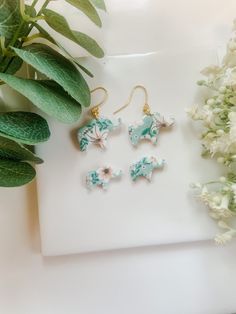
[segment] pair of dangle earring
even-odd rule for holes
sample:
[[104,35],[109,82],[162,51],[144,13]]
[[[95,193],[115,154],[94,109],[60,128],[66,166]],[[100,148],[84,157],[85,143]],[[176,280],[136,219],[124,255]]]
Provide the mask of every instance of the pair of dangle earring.
[[[148,97],[147,90],[141,85],[136,85],[133,89],[126,104],[113,113],[116,114],[127,107],[131,103],[134,93],[137,89],[142,89],[145,94],[145,102],[143,107],[143,111],[144,115],[141,119],[133,124],[129,125],[128,130],[129,137],[132,145],[137,146],[140,141],[144,139],[149,140],[154,144],[157,144],[159,134],[161,129],[169,127],[174,124],[174,118],[167,118],[167,119],[158,112],[152,112],[148,103]],[[97,145],[102,149],[106,148],[108,135],[110,132],[119,127],[120,127],[122,122],[120,118],[116,119],[111,119],[100,115],[100,106],[105,103],[108,97],[108,93],[106,89],[102,87],[98,87],[91,91],[92,93],[98,90],[104,91],[104,99],[98,104],[92,108],[90,112],[93,117],[87,124],[79,128],[77,135],[81,151],[86,151],[91,144]]]
[[121,126],[121,118],[115,119],[111,119],[100,115],[100,109],[101,105],[105,103],[108,97],[108,93],[106,89],[102,87],[98,87],[91,91],[91,93],[101,89],[104,93],[104,97],[102,101],[91,109],[90,112],[93,118],[87,124],[83,126],[78,129],[77,136],[81,152],[82,151],[87,151],[88,147],[92,144],[98,145],[101,149],[105,149],[107,145],[107,139],[110,132],[117,128]]
[[145,102],[143,108],[143,112],[144,114],[142,118],[134,123],[129,125],[128,130],[129,137],[132,145],[137,146],[140,141],[144,139],[149,140],[155,145],[157,143],[159,134],[161,129],[169,127],[174,124],[174,118],[167,118],[167,119],[158,112],[153,112],[152,114],[150,107],[148,103],[148,95],[147,91],[144,86],[140,85],[136,85],[132,90],[128,100],[125,105],[124,105],[113,113],[116,114],[124,109],[129,106],[133,97],[134,93],[137,89],[143,89],[145,96]]

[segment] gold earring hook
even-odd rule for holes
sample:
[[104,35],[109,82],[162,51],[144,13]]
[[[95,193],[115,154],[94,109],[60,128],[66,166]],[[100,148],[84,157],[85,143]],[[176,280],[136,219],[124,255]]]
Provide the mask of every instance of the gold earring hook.
[[100,113],[100,109],[101,105],[105,103],[107,101],[108,97],[108,92],[104,87],[100,87],[100,86],[90,91],[91,95],[94,92],[98,90],[100,90],[104,91],[104,97],[98,104],[93,107],[92,107],[90,111],[93,117],[97,119],[99,118]]
[[148,104],[148,95],[147,91],[145,87],[141,85],[137,85],[134,87],[133,88],[127,101],[124,105],[113,113],[114,114],[116,114],[126,108],[130,104],[133,97],[134,93],[137,89],[142,89],[144,91],[145,97],[145,102],[143,108],[143,112],[148,115],[150,115],[151,114],[150,107]]

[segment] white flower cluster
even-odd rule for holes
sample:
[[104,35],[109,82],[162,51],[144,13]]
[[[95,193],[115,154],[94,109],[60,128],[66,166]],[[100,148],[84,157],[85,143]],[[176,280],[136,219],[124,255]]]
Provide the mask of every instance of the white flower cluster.
[[231,226],[236,213],[236,143],[236,22],[235,20],[231,39],[227,46],[226,54],[222,62],[221,66],[217,66],[213,65],[206,68],[201,73],[207,78],[198,82],[199,85],[207,87],[211,93],[211,97],[207,99],[203,105],[197,105],[187,110],[188,115],[194,120],[200,120],[203,127],[203,132],[201,135],[203,150],[203,156],[213,158],[225,165],[228,173],[225,177],[221,177],[218,181],[211,182],[204,184],[197,184],[193,185],[200,190],[199,197],[207,206],[209,209],[210,216],[218,222],[219,227],[225,229],[225,232],[215,237],[216,242],[221,244],[229,241],[234,236],[236,236],[236,230]]

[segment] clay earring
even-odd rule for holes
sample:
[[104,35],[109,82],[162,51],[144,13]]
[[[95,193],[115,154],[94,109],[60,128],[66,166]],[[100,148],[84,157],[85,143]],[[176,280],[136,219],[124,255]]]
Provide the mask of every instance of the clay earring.
[[110,166],[103,166],[105,167],[101,167],[95,170],[89,171],[86,177],[86,184],[88,189],[91,189],[97,186],[103,187],[101,188],[105,190],[108,188],[110,181],[110,180],[121,177],[123,172],[122,171],[121,169],[116,169]]
[[98,90],[104,91],[104,97],[101,102],[92,108],[90,112],[93,117],[87,124],[83,126],[78,129],[77,136],[81,151],[86,151],[91,143],[97,145],[102,149],[105,149],[107,144],[107,139],[109,132],[121,126],[121,118],[115,119],[110,119],[106,117],[100,116],[100,106],[105,103],[108,97],[108,93],[106,89],[102,87],[98,87],[91,91],[92,93]]
[[127,107],[131,102],[134,92],[138,89],[143,89],[145,96],[145,102],[143,107],[143,111],[144,115],[140,120],[129,126],[128,131],[131,142],[135,147],[139,142],[140,140],[145,139],[150,140],[154,144],[156,144],[158,139],[159,133],[161,128],[168,127],[172,126],[174,122],[174,118],[166,119],[158,112],[151,113],[150,107],[148,103],[148,95],[147,91],[145,87],[141,85],[136,85],[132,90],[128,100],[126,104],[113,113],[116,114]]
[[153,171],[156,169],[164,167],[165,161],[164,159],[158,159],[154,156],[145,156],[140,159],[132,164],[130,167],[130,175],[132,180],[135,181],[136,181],[137,178],[142,177],[146,178],[149,181],[151,181]]

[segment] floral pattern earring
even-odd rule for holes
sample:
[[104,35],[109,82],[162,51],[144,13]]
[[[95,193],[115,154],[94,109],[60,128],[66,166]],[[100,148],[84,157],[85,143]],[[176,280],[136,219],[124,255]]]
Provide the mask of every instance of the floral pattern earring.
[[158,159],[154,156],[145,156],[140,159],[132,164],[130,168],[130,175],[132,180],[135,181],[140,177],[144,177],[145,178],[149,181],[151,181],[153,171],[156,169],[164,167],[165,161],[164,159]]
[[121,118],[115,119],[111,119],[104,117],[100,116],[100,107],[107,99],[108,94],[106,89],[102,87],[98,87],[90,92],[92,93],[97,90],[102,90],[105,92],[105,96],[103,100],[97,105],[91,109],[91,113],[93,117],[87,124],[83,126],[78,129],[77,136],[81,151],[87,151],[90,144],[94,144],[98,146],[102,149],[105,149],[107,145],[107,139],[110,132],[117,128],[121,126]]
[[132,145],[136,146],[141,140],[145,139],[150,141],[154,144],[157,144],[158,139],[161,128],[171,127],[174,123],[174,118],[166,118],[157,112],[151,113],[150,107],[148,104],[148,96],[147,91],[144,86],[138,85],[134,87],[126,104],[119,109],[114,112],[114,114],[119,112],[128,106],[131,102],[134,93],[136,89],[142,89],[145,94],[145,103],[143,107],[143,112],[144,114],[142,118],[129,126],[128,131],[130,140]]
[[113,167],[109,166],[104,166],[106,167],[102,167],[95,170],[89,171],[86,177],[86,184],[89,190],[97,186],[99,186],[103,188],[105,191],[108,187],[111,179],[122,177],[121,176],[122,174],[122,170],[120,169],[114,169]]

